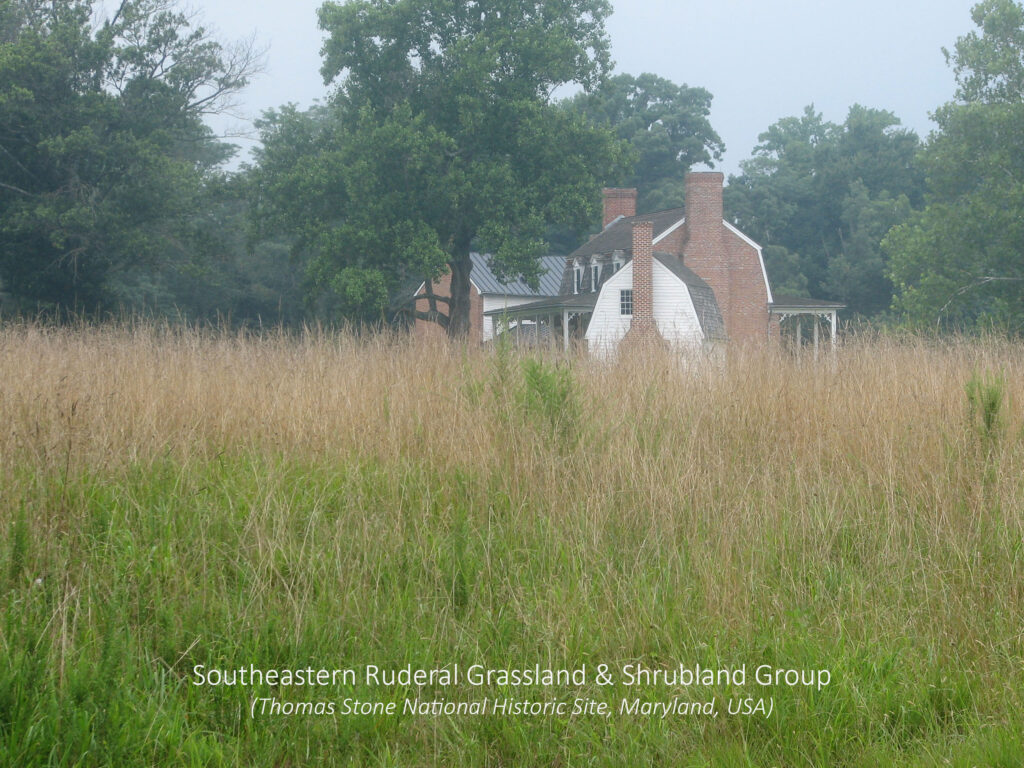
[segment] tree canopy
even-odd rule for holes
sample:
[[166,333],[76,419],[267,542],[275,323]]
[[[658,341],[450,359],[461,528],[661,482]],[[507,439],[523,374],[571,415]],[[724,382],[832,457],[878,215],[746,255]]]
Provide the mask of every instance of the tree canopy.
[[89,310],[110,297],[110,278],[122,269],[156,258],[186,241],[194,227],[205,175],[226,157],[228,151],[201,121],[204,115],[220,109],[258,67],[258,58],[249,44],[226,49],[165,0],[124,0],[110,17],[94,27],[92,0],[11,0],[0,15],[0,283],[23,303]]
[[696,164],[713,165],[714,161],[721,160],[725,147],[709,120],[712,96],[705,88],[680,86],[650,72],[635,77],[626,73],[609,77],[594,92],[578,94],[567,101],[567,107],[581,113],[597,124],[609,126],[619,138],[629,142],[636,161],[630,172],[607,182],[638,189],[638,209],[645,211],[666,209],[683,205],[686,173]]
[[[603,25],[611,9],[606,0],[496,0],[485,5],[469,0],[357,0],[342,5],[328,2],[320,9],[320,26],[327,32],[322,73],[337,89],[327,108],[306,114],[286,110],[269,116],[263,127],[265,144],[259,173],[261,216],[284,223],[306,251],[309,273],[320,294],[331,293],[341,306],[368,316],[383,311],[388,296],[410,279],[428,281],[450,271],[452,294],[448,306],[433,314],[455,337],[468,331],[470,249],[490,252],[497,273],[535,281],[547,226],[555,222],[583,227],[597,207],[600,185],[621,167],[626,152],[611,133],[552,103],[555,90],[569,83],[592,89],[608,71],[608,42]],[[297,152],[293,169],[278,159],[295,152],[286,138],[294,133],[308,139]]]
[[726,193],[726,209],[740,228],[763,244],[769,273],[777,291],[845,302],[852,313],[869,317],[885,311],[892,301],[892,288],[887,275],[888,265],[879,245],[888,229],[908,218],[913,208],[923,202],[924,178],[916,159],[920,144],[916,134],[900,127],[900,120],[890,112],[854,105],[841,125],[828,122],[809,105],[801,116],[783,118],[763,133],[751,159],[741,163],[742,174],[730,177]]
[[891,231],[884,246],[892,258],[891,276],[898,289],[894,304],[913,323],[967,328],[981,323],[997,323],[1019,332],[1024,329],[1024,99],[1024,7],[1010,0],[987,0],[975,6],[971,17],[980,30],[959,38],[953,51],[945,51],[958,83],[957,100],[940,107],[933,116],[939,126],[922,155],[929,179],[927,207],[911,220]]

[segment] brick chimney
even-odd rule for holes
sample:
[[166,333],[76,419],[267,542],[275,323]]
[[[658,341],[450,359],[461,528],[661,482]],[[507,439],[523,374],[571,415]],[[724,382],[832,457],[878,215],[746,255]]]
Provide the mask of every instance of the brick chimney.
[[712,287],[726,326],[726,332],[730,334],[730,255],[725,240],[725,229],[723,223],[723,188],[724,174],[717,172],[690,172],[685,179],[685,229],[683,251],[683,263]]
[[657,339],[661,338],[654,320],[653,309],[653,224],[650,220],[634,222],[632,232],[632,314],[630,327],[623,341],[631,342]]
[[605,188],[602,190],[603,196],[603,228],[620,216],[631,217],[636,215],[636,209],[637,189],[613,188]]

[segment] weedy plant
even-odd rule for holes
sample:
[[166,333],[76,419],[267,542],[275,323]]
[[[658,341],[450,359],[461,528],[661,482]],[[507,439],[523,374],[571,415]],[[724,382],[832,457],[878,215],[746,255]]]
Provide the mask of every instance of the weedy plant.
[[1005,429],[1006,378],[1002,373],[994,374],[990,373],[982,374],[975,371],[965,385],[967,401],[967,419],[988,454],[998,445]]
[[581,423],[581,409],[571,370],[567,362],[551,363],[535,358],[525,358],[521,363],[522,376],[518,397],[520,408],[525,418],[533,421],[545,437],[553,441],[561,452],[570,452],[574,450],[580,437]]

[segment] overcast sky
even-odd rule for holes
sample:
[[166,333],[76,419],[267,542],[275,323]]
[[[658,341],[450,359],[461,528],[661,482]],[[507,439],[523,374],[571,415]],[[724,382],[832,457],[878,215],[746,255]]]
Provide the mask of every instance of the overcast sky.
[[[615,10],[608,22],[616,73],[651,72],[678,83],[707,88],[714,96],[711,121],[727,147],[718,169],[733,174],[755,146],[758,134],[780,118],[799,114],[812,102],[828,121],[842,122],[852,103],[889,110],[924,138],[933,127],[928,114],[953,96],[954,80],[940,49],[952,47],[957,37],[974,29],[970,16],[972,0],[646,0],[612,0]],[[239,120],[217,122],[217,129],[238,128],[252,130],[250,120],[266,110],[292,101],[305,108],[328,94],[319,73],[322,36],[316,25],[316,11],[323,0],[191,0],[203,21],[222,40],[234,40],[252,35],[268,49],[266,70],[243,93]],[[245,153],[253,142],[237,141]]]

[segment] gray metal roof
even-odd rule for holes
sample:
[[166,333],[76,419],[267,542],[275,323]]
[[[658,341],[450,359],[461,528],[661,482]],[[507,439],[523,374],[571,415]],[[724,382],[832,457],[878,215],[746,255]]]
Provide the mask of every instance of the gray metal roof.
[[540,256],[540,271],[539,284],[537,290],[530,288],[522,279],[506,282],[500,281],[491,268],[489,255],[474,252],[470,254],[472,262],[471,279],[481,294],[501,295],[527,297],[539,297],[554,296],[558,294],[565,262],[565,256]]

